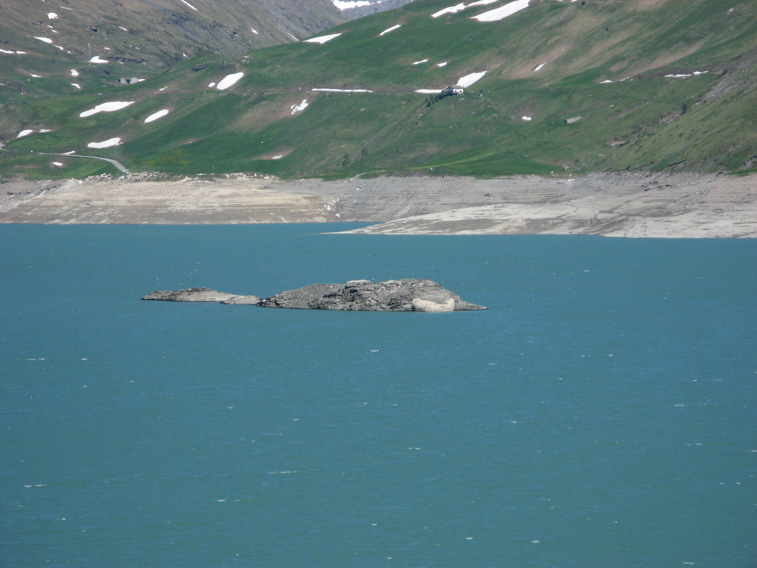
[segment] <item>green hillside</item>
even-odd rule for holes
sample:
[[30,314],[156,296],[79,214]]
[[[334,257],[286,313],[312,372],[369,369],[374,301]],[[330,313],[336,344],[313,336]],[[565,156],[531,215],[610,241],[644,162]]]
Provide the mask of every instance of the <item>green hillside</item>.
[[[324,43],[296,43],[254,51],[242,56],[207,56],[178,63],[163,74],[130,86],[84,89],[76,94],[61,84],[61,96],[3,94],[0,122],[3,146],[0,156],[0,175],[7,178],[21,173],[30,177],[81,176],[116,171],[106,162],[40,154],[72,152],[116,159],[132,171],[154,171],[181,174],[241,172],[263,172],[285,177],[328,176],[415,171],[486,176],[513,174],[563,174],[639,168],[745,172],[754,170],[757,150],[757,4],[750,0],[734,0],[726,5],[708,0],[592,0],[588,2],[536,1],[499,21],[478,21],[472,17],[503,7],[507,2],[471,3],[465,9],[431,17],[445,8],[460,5],[452,0],[417,0],[399,9],[349,22],[319,35],[342,34]],[[440,98],[416,90],[440,90],[471,74],[486,72],[461,95]],[[120,101],[133,103],[120,110],[79,117],[97,105]],[[217,89],[225,76],[244,74],[231,88]],[[120,138],[118,145],[96,150],[87,144]],[[168,114],[147,124],[144,119],[164,108]],[[328,92],[317,89],[361,90],[371,92]],[[23,130],[35,131],[17,139]]]

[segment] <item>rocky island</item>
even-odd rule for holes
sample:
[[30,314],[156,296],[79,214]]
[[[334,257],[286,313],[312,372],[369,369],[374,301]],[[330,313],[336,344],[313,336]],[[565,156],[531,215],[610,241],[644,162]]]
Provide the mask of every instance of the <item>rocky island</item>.
[[425,279],[401,279],[374,283],[369,280],[351,280],[344,284],[314,284],[293,290],[287,291],[262,299],[257,296],[228,294],[205,288],[194,288],[172,291],[156,291],[142,298],[144,300],[177,301],[182,302],[218,302],[226,304],[244,304],[275,308],[357,311],[445,312],[479,310],[486,310],[486,307],[470,303],[433,281]]

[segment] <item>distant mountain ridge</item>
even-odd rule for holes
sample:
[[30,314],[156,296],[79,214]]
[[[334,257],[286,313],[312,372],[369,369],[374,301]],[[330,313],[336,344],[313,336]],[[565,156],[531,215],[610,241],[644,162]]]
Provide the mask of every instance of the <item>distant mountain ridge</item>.
[[[31,40],[36,56],[1,53],[3,64],[16,61],[2,87],[4,108],[0,109],[0,175],[82,176],[111,170],[109,165],[94,161],[44,158],[39,152],[91,154],[116,159],[133,171],[153,171],[177,174],[256,172],[292,177],[419,172],[488,176],[517,174],[572,175],[590,171],[636,169],[750,172],[757,164],[757,5],[751,0],[731,0],[727,6],[707,0],[597,0],[574,2],[555,0],[476,0],[468,3],[449,0],[417,0],[396,9],[345,22],[309,38],[238,55],[205,54],[191,59],[182,57],[163,74],[117,88],[117,78],[95,80],[98,73],[138,73],[141,65],[112,58],[116,43],[98,43],[97,56],[109,62],[84,65],[66,52],[65,34]],[[199,0],[172,0],[192,5],[181,10],[182,16],[205,9]],[[448,85],[465,90],[461,95],[440,97]],[[63,30],[54,18],[38,25]],[[1,48],[11,52],[11,40]]]

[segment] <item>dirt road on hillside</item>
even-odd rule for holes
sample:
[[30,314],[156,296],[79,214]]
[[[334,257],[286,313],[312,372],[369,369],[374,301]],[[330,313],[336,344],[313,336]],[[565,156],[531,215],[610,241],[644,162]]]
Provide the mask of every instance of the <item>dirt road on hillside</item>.
[[380,223],[359,232],[393,234],[590,234],[635,237],[757,237],[757,176],[737,177],[723,175],[607,173],[572,179],[544,178],[528,176],[482,180],[454,177],[387,177],[368,179],[355,178],[330,182],[314,179],[283,181],[271,177],[235,175],[207,178],[152,178],[142,175],[108,178],[38,182],[20,180],[0,185],[0,223],[93,224],[114,223],[133,224],[220,224],[310,222],[357,222]]

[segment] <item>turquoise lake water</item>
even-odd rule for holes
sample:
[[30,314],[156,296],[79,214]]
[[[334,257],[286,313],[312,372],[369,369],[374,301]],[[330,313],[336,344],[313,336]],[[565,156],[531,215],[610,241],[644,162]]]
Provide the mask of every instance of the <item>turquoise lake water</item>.
[[[1,371],[0,566],[362,568],[383,567],[612,568],[641,567],[752,568],[757,565],[757,241],[726,240],[638,240],[561,236],[402,237],[319,234],[345,226],[304,225],[177,227],[0,225]],[[155,290],[205,286],[227,292],[266,295],[312,283],[428,277],[489,311],[440,314],[293,311],[210,304],[142,302],[139,297]]]

